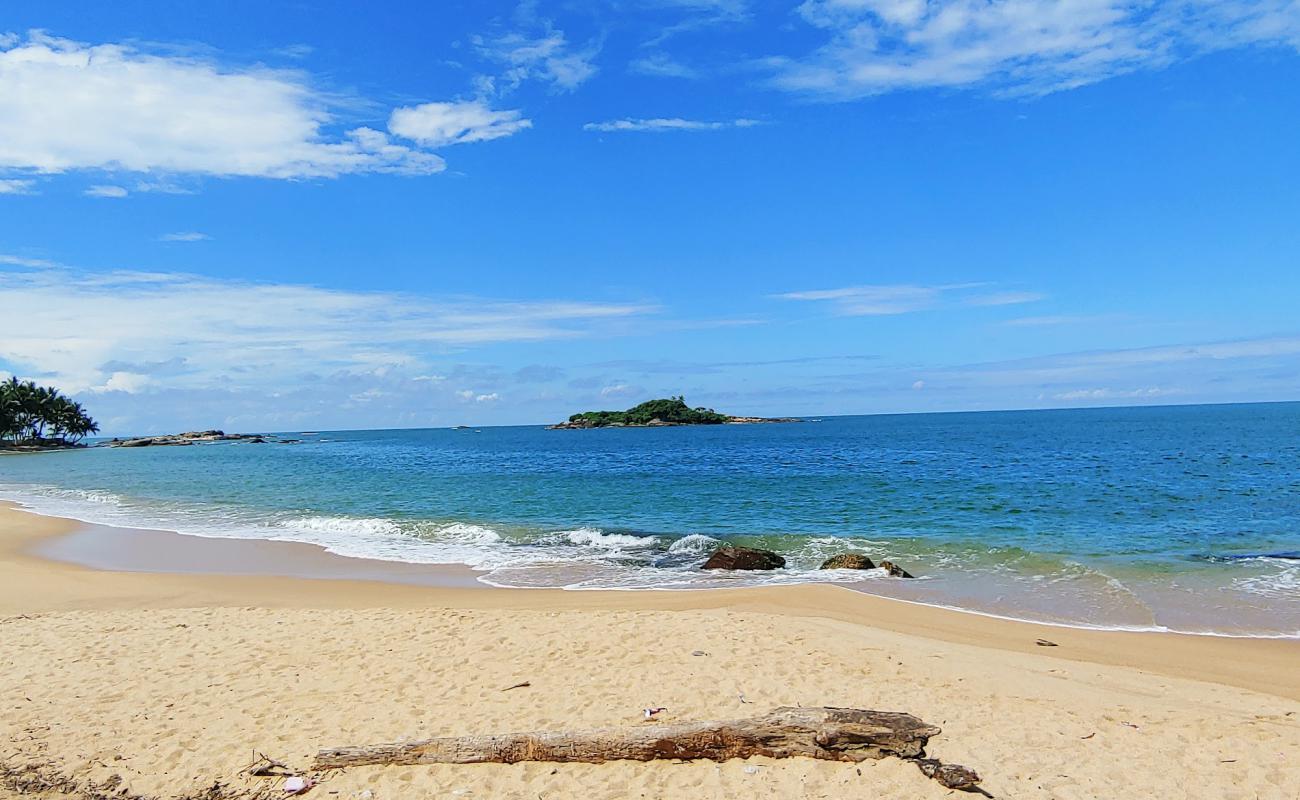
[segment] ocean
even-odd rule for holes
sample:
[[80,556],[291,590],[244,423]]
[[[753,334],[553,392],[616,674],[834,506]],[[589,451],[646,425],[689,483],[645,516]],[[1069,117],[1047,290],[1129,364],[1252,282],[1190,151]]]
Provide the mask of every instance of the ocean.
[[[664,590],[830,581],[870,593],[999,616],[1092,627],[1241,635],[1300,636],[1300,403],[828,417],[787,424],[549,431],[539,426],[287,433],[301,443],[231,443],[135,449],[93,448],[79,451],[0,457],[0,498],[21,502],[36,511],[115,526],[170,530],[193,535],[311,542],[343,555],[412,562],[469,565],[492,586]],[[761,573],[715,573],[698,569],[707,554],[723,541],[773,549],[787,558],[787,569]],[[894,560],[918,578],[891,578],[878,571],[819,571],[825,557],[848,551]]]

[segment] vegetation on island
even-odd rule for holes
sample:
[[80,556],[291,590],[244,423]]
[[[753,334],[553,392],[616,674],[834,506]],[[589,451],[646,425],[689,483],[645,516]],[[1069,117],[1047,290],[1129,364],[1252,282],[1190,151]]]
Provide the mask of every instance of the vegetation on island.
[[552,429],[584,429],[608,427],[643,427],[800,422],[798,418],[774,418],[739,416],[724,414],[709,408],[688,406],[682,395],[670,398],[650,400],[625,411],[589,411],[572,415],[567,421],[548,427]]
[[99,426],[86,412],[80,404],[65,396],[53,387],[42,387],[31,381],[20,381],[14,376],[0,384],[0,447],[40,449],[73,446],[87,436],[99,431]]
[[571,415],[568,425],[588,427],[664,425],[721,424],[734,420],[729,416],[704,407],[692,408],[687,405],[682,395],[672,398],[651,400],[637,405],[625,411],[590,411]]

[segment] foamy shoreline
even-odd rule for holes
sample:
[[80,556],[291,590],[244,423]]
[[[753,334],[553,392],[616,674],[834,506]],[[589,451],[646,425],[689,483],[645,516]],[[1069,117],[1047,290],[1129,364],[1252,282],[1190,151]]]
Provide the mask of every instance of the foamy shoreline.
[[[542,581],[536,584],[504,582],[496,578],[496,571],[469,556],[459,559],[440,556],[427,559],[389,520],[318,517],[309,529],[328,532],[343,527],[339,537],[303,536],[295,527],[244,534],[156,526],[141,527],[128,521],[107,521],[101,516],[84,516],[61,505],[50,511],[45,496],[9,493],[0,496],[0,502],[11,502],[26,512],[129,532],[122,535],[138,539],[145,534],[163,534],[207,541],[285,543],[306,548],[298,558],[287,554],[278,561],[278,571],[265,568],[249,573],[233,566],[240,557],[212,545],[206,546],[212,566],[198,560],[179,543],[154,538],[148,546],[137,545],[109,554],[90,535],[79,536],[46,555],[84,566],[138,572],[206,572],[212,574],[279,574],[292,577],[377,580],[433,586],[482,586],[513,590],[527,588],[601,592],[640,591],[705,591],[737,588],[724,585],[731,578],[748,586],[754,575],[719,576],[719,586],[673,585],[593,586]],[[833,584],[887,600],[993,619],[1080,630],[1179,634],[1237,639],[1300,639],[1300,628],[1266,631],[1135,623],[1089,622],[1025,613],[1006,613],[984,608],[958,605],[915,593],[927,578],[903,584],[894,579],[848,572],[840,577],[803,569],[786,575],[757,575],[764,585],[779,586]],[[386,525],[384,532],[399,541],[387,552],[357,547],[348,537],[356,533],[357,527]],[[590,544],[589,540],[636,540],[632,537],[583,528],[564,533],[574,545]],[[451,528],[465,528],[470,539],[497,535],[481,526],[453,523]],[[716,544],[710,537],[691,535],[679,541],[679,545],[697,538]],[[314,571],[302,572],[303,561],[315,564]],[[332,562],[317,556],[316,550],[338,559]],[[132,554],[148,553],[149,558],[132,560]],[[634,541],[623,545],[638,548],[645,544]],[[170,553],[171,562],[160,556]]]

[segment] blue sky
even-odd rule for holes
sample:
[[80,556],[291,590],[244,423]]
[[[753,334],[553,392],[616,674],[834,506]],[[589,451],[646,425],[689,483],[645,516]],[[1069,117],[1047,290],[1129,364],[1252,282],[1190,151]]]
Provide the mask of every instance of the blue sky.
[[550,422],[587,407],[617,408],[668,393],[739,414],[820,414],[1300,399],[1300,5],[1287,1],[1117,3],[1109,0],[819,0],[761,3],[742,0],[596,0],[584,3],[315,3],[9,3],[0,15],[0,370],[73,391],[113,434],[213,425],[239,430]]

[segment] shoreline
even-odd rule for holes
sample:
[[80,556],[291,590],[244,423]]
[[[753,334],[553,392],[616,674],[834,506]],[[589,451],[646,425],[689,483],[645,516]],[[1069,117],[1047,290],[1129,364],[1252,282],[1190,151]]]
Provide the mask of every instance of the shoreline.
[[[115,588],[123,581],[135,583],[129,596],[143,607],[177,607],[157,604],[163,600],[192,599],[205,606],[232,603],[246,591],[251,605],[293,606],[296,599],[308,607],[323,602],[329,607],[363,607],[339,600],[364,599],[364,603],[507,609],[584,610],[598,608],[639,609],[667,611],[741,609],[801,618],[822,617],[950,643],[1053,656],[1092,663],[1147,669],[1172,676],[1208,680],[1300,700],[1300,678],[1276,673],[1300,662],[1300,641],[1293,637],[1246,636],[1083,627],[1006,618],[985,613],[875,595],[832,584],[798,584],[779,586],[658,591],[503,588],[478,583],[475,570],[457,565],[424,564],[357,558],[331,553],[321,546],[302,542],[220,538],[103,525],[41,514],[11,501],[0,501],[0,579],[18,563],[49,578],[81,577],[80,586],[92,582]],[[90,543],[102,537],[106,528],[136,540],[129,545],[147,550],[157,561],[123,569],[131,554],[113,553],[119,564],[94,566],[67,560],[61,545]],[[128,608],[114,591],[106,595],[78,593],[47,609],[0,586],[0,613],[97,607]],[[23,517],[48,522],[17,527],[26,534],[4,536],[5,529]],[[1037,647],[1039,638],[1056,642],[1058,647]],[[174,586],[188,583],[191,590],[176,595]],[[332,592],[328,587],[340,585],[346,591]],[[172,559],[191,559],[191,567]]]
[[[200,796],[229,799],[279,794],[280,779],[248,776],[250,752],[262,753],[322,782],[312,795],[383,799],[425,796],[622,800],[633,786],[648,800],[860,796],[904,800],[952,796],[901,759],[849,763],[756,757],[747,760],[377,766],[311,773],[312,756],[321,748],[443,736],[638,726],[646,706],[667,708],[657,719],[674,722],[757,716],[782,706],[839,706],[908,712],[943,729],[928,745],[931,756],[979,770],[990,795],[1035,800],[1129,796],[1285,797],[1300,778],[1300,767],[1289,755],[1300,751],[1300,642],[1082,630],[999,620],[881,598],[830,585],[657,592],[566,591],[421,584],[438,569],[378,562],[379,575],[348,577],[370,568],[304,543],[208,539],[166,532],[97,528],[0,504],[0,708],[0,798],[33,796],[30,786],[59,786],[72,799],[123,792],[152,800]],[[165,562],[183,556],[206,572],[129,572],[90,568],[47,557],[77,537],[100,540],[115,557],[138,557],[133,548],[168,548],[152,555]],[[248,574],[213,574],[233,562]]]
[[[1271,640],[1300,641],[1300,631],[1250,632],[1181,629],[1160,625],[1092,624],[1061,620],[1037,619],[871,591],[873,584],[812,580],[762,586],[682,588],[672,587],[521,587],[497,584],[483,578],[492,572],[460,563],[409,561],[338,552],[321,543],[301,540],[228,537],[164,528],[148,528],[97,521],[67,514],[37,510],[20,499],[0,498],[0,509],[7,507],[29,514],[79,523],[85,529],[66,536],[60,546],[47,546],[42,554],[49,558],[93,569],[142,573],[202,574],[235,576],[274,575],[285,577],[368,580],[442,588],[478,588],[502,591],[538,591],[624,593],[652,592],[657,593],[734,591],[745,589],[832,586],[885,601],[986,619],[1078,631],[1159,634],[1243,640]],[[111,529],[129,540],[130,553],[108,552],[93,533],[93,529]],[[246,564],[267,558],[284,566],[278,570],[265,568],[246,570]],[[191,541],[188,546],[173,541],[175,536]],[[205,548],[214,559],[201,558]],[[246,549],[244,560],[234,551]],[[148,555],[143,559],[131,557],[142,552]],[[268,553],[259,550],[269,545]]]

